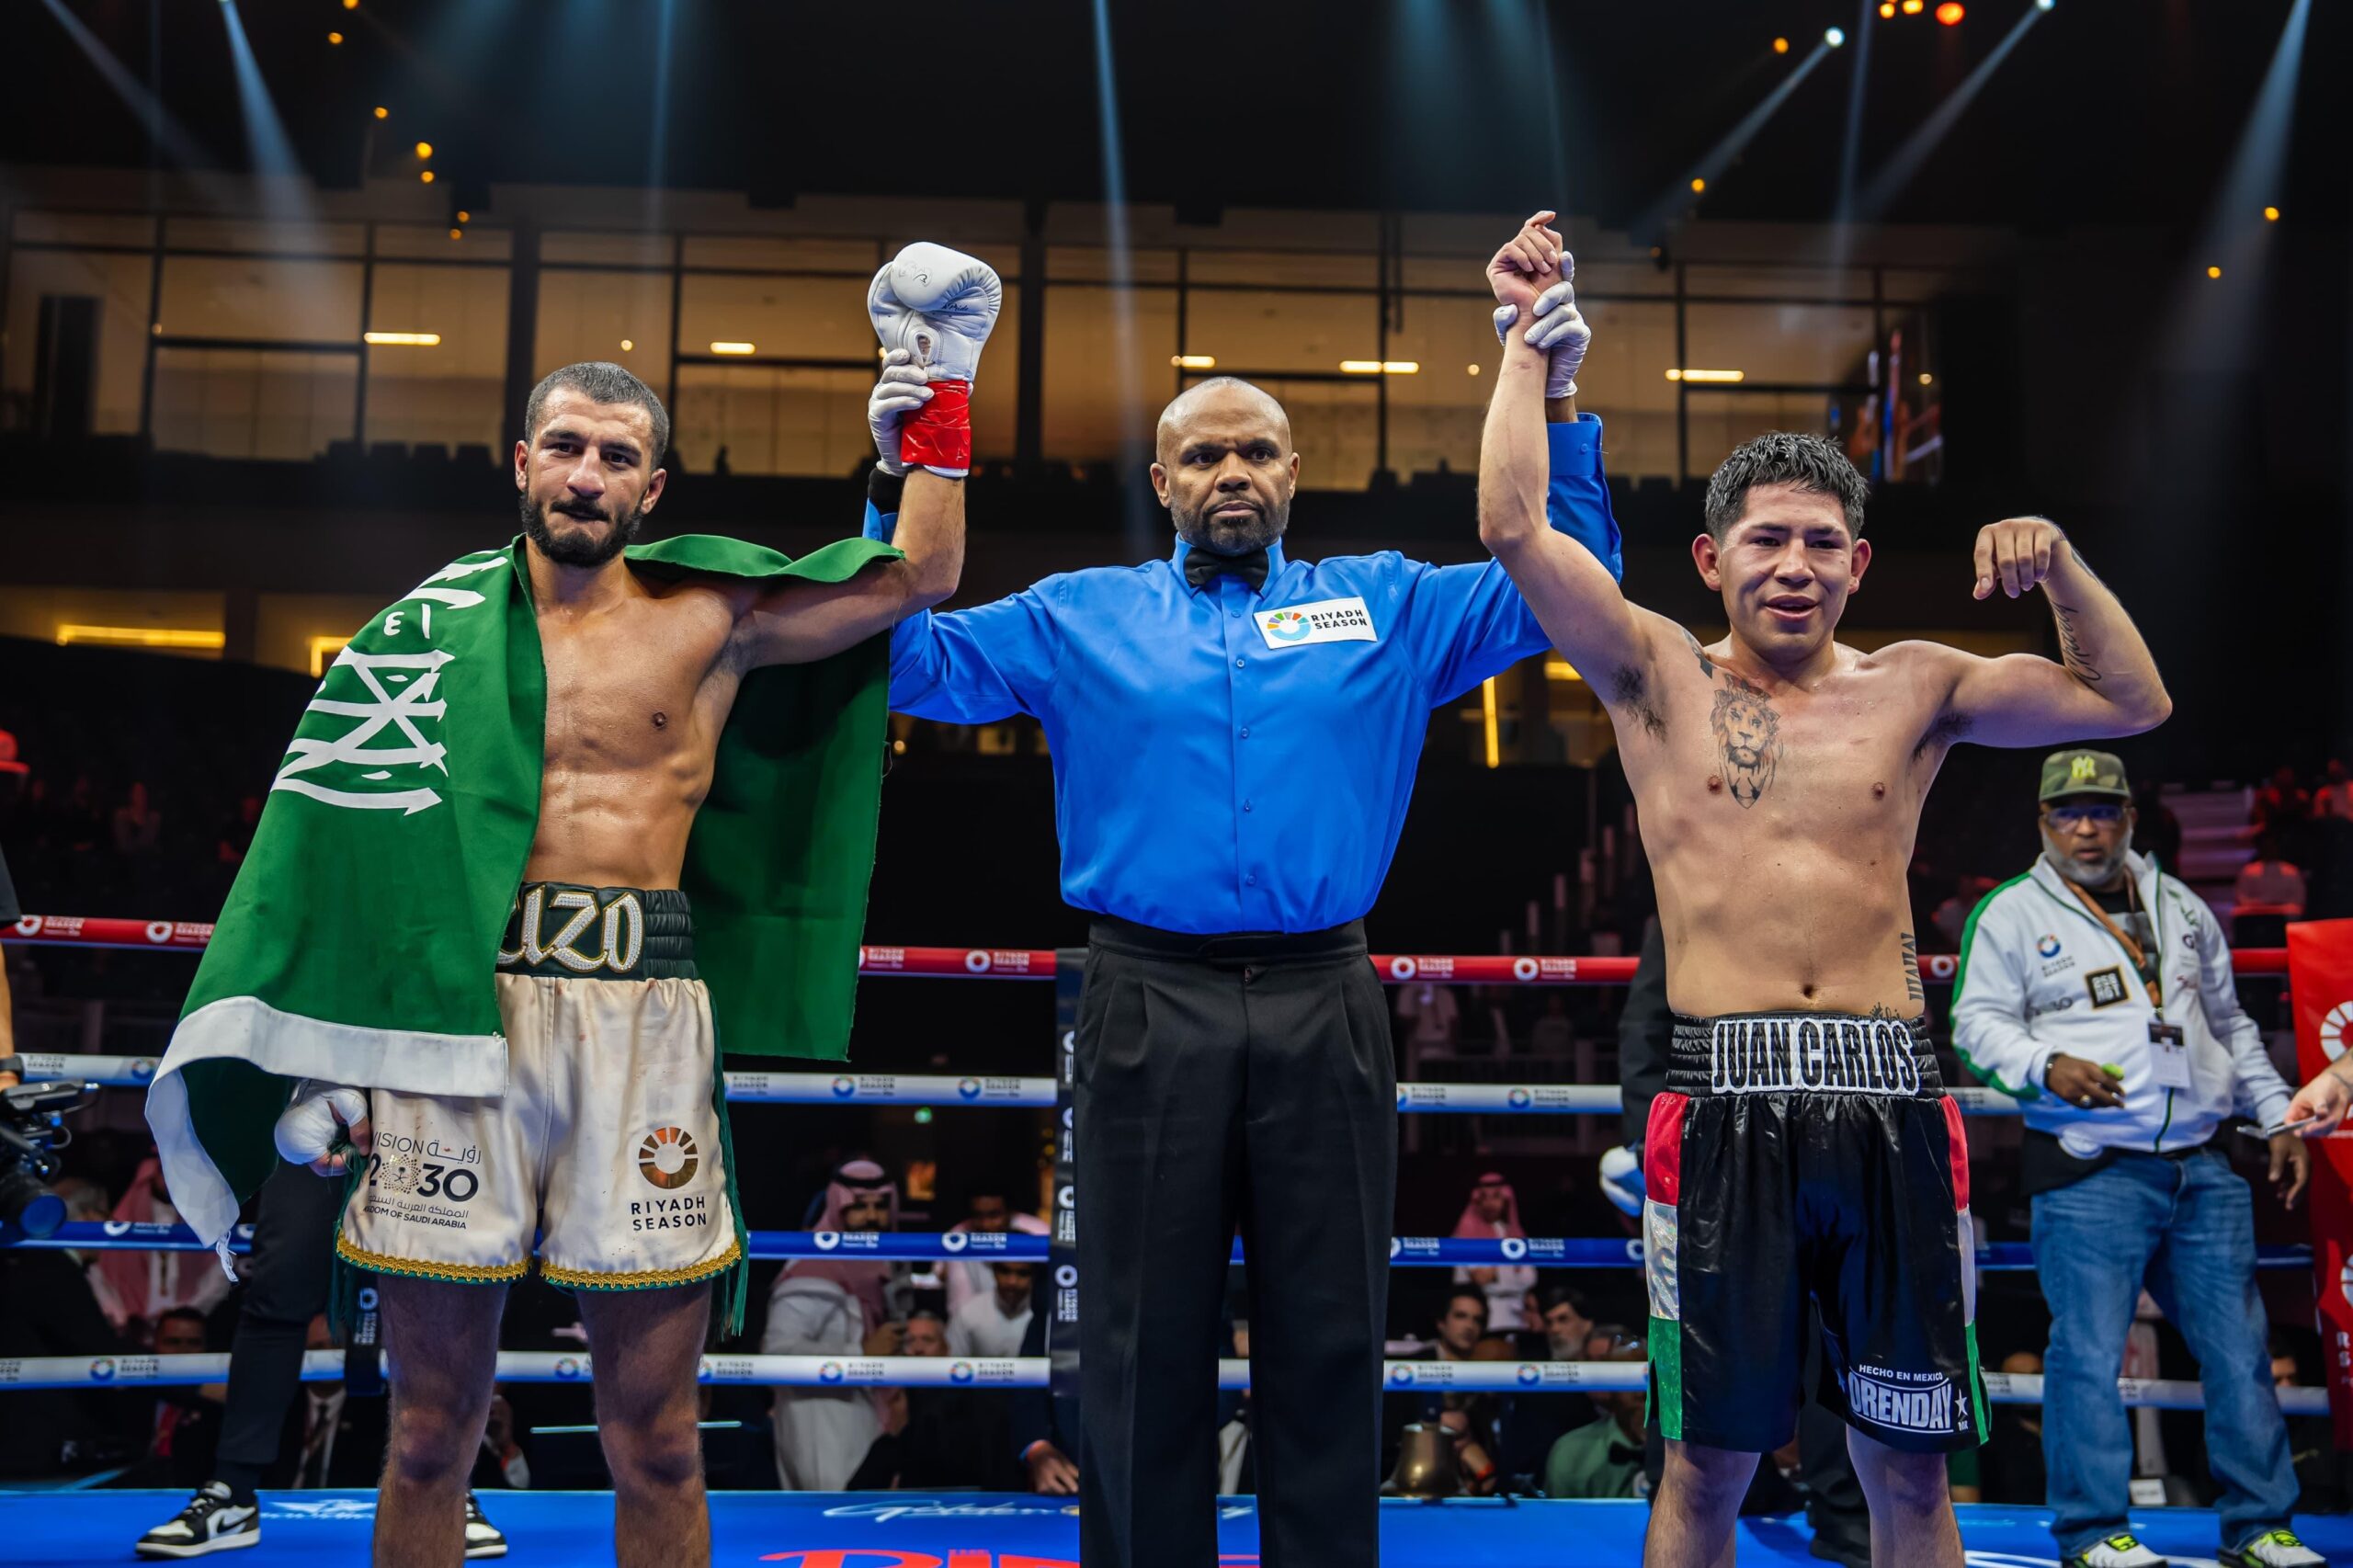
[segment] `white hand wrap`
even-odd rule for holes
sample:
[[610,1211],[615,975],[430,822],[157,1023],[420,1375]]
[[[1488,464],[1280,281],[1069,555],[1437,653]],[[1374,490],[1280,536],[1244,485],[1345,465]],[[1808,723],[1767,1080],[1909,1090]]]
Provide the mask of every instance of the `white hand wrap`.
[[928,402],[933,395],[926,381],[925,372],[913,363],[909,350],[894,349],[886,354],[884,369],[870,397],[868,416],[882,472],[901,476],[906,468],[901,457],[901,428],[904,420]]
[[[1549,364],[1545,394],[1548,399],[1576,395],[1575,378],[1590,345],[1592,331],[1575,305],[1572,275],[1544,291],[1533,303],[1531,324],[1523,336],[1529,345],[1549,353]],[[1502,305],[1493,313],[1499,343],[1506,342],[1506,334],[1518,319],[1517,306]],[[1563,256],[1563,265],[1573,273],[1573,259]]]
[[327,1157],[345,1136],[347,1126],[369,1118],[369,1104],[366,1090],[306,1079],[299,1085],[292,1098],[275,1124],[274,1142],[281,1157],[291,1164],[309,1165]]

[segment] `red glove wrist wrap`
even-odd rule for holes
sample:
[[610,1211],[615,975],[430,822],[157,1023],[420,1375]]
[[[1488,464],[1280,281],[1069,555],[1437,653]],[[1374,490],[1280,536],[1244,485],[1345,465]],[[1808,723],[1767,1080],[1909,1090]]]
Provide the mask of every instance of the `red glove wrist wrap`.
[[966,381],[936,381],[929,384],[933,396],[901,423],[900,457],[904,465],[967,470],[972,467],[972,442],[970,420],[970,383]]

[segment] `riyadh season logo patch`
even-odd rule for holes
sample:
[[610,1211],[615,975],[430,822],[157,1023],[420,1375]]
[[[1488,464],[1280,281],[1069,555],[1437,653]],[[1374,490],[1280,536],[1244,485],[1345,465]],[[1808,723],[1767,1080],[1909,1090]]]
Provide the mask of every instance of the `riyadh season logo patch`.
[[691,1134],[676,1127],[662,1127],[648,1134],[640,1144],[636,1156],[640,1172],[651,1186],[668,1191],[684,1186],[693,1179],[699,1166],[699,1149]]
[[2036,951],[2040,958],[2047,960],[2056,957],[2062,949],[2061,941],[2055,934],[2046,933],[2038,938],[2036,945]]
[[1285,642],[1295,642],[1307,637],[1313,629],[1305,617],[1295,610],[1280,610],[1268,615],[1263,623],[1266,633],[1269,639]]
[[2325,1016],[2320,1026],[2320,1045],[2326,1059],[2333,1062],[2344,1054],[2347,1047],[2346,1037],[2348,1028],[2353,1028],[2353,999],[2339,1003]]

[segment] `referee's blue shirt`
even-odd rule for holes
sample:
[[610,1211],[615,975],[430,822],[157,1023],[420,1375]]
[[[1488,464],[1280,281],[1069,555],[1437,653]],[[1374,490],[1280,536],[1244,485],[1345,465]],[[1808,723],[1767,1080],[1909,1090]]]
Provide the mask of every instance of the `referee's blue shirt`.
[[[889,700],[893,710],[953,723],[988,723],[1024,712],[1040,720],[1052,752],[1063,898],[1074,906],[1179,933],[1313,932],[1359,918],[1374,904],[1401,833],[1430,712],[1550,642],[1498,562],[1434,566],[1390,551],[1301,562],[1270,545],[1268,574],[1259,591],[1230,574],[1191,588],[1183,571],[1189,546],[1180,539],[1167,560],[1059,574],[993,604],[904,619],[892,631]],[[1620,540],[1599,464],[1600,420],[1550,425],[1549,520],[1621,575]],[[895,520],[869,510],[868,534],[886,539]]]

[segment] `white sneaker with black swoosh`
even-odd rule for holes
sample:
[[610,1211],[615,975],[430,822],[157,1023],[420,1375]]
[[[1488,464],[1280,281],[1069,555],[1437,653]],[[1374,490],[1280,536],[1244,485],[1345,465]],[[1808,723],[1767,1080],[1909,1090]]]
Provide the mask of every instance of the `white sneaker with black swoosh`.
[[469,1490],[465,1499],[464,1557],[469,1560],[504,1557],[508,1551],[508,1544],[502,1532],[486,1518],[472,1491]]
[[199,1490],[174,1518],[144,1534],[134,1546],[137,1556],[146,1559],[179,1559],[199,1557],[221,1551],[255,1546],[260,1540],[257,1504],[234,1505],[229,1486],[216,1480]]

